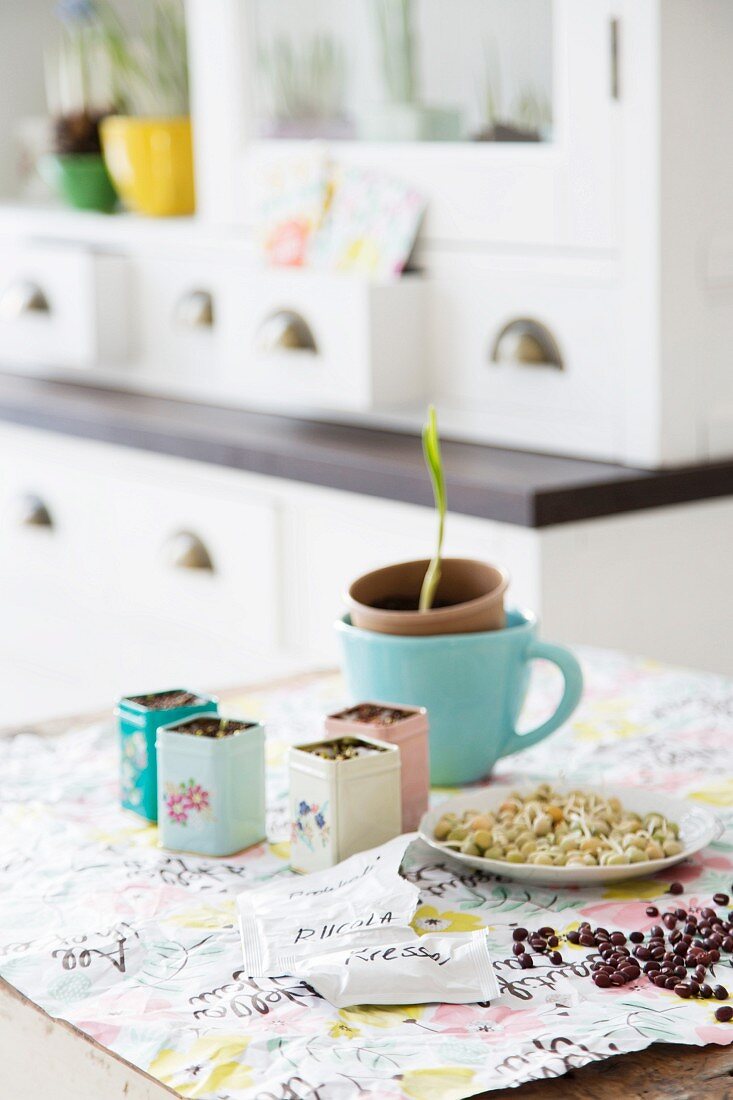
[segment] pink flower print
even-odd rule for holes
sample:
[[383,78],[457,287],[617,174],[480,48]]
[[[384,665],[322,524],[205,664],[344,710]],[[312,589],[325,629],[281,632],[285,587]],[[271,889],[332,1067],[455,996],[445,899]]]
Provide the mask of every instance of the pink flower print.
[[166,805],[169,818],[175,822],[181,824],[185,824],[187,820],[187,807],[184,792],[174,790],[168,792],[166,796]]
[[209,808],[209,792],[203,789],[198,783],[194,785],[190,785],[185,793],[185,804],[187,810],[200,812],[205,809]]

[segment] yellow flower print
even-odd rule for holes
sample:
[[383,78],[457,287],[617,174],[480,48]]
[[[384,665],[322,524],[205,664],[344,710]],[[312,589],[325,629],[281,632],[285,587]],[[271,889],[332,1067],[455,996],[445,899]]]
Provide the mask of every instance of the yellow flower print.
[[726,806],[733,805],[733,779],[728,779],[716,784],[712,784],[688,795],[689,798],[706,803],[719,806]]
[[150,1073],[184,1097],[196,1098],[208,1096],[226,1087],[227,1091],[248,1088],[252,1085],[251,1068],[236,1059],[245,1053],[250,1039],[239,1036],[218,1035],[198,1038],[187,1051],[161,1050],[148,1068]]
[[236,916],[234,900],[224,900],[217,904],[202,904],[190,907],[182,912],[168,918],[168,922],[176,926],[191,928],[212,929],[220,929],[234,924]]
[[271,842],[268,846],[270,854],[287,862],[290,860],[290,841]]
[[404,1073],[401,1084],[404,1095],[411,1100],[460,1100],[471,1095],[476,1090],[471,1086],[475,1075],[472,1069],[460,1067],[437,1067],[439,1068],[410,1070]]
[[366,1027],[372,1027],[387,1028],[399,1026],[407,1019],[415,1020],[420,1018],[425,1010],[425,1006],[421,1005],[413,1006],[374,1006],[368,1005],[339,1010],[339,1019],[350,1027],[361,1024]]
[[156,825],[145,822],[142,818],[138,818],[139,825],[132,820],[134,815],[130,814],[129,823],[123,827],[113,830],[93,830],[92,838],[102,844],[114,845],[125,842],[131,842],[137,846],[150,847],[158,847],[158,830]]
[[289,746],[284,741],[268,741],[266,744],[266,759],[268,767],[276,768],[286,764]]
[[434,906],[422,905],[417,909],[411,922],[413,929],[420,935],[439,932],[463,932],[472,931],[482,928],[483,924],[480,918],[467,912],[447,911],[439,912]]
[[660,883],[652,879],[643,879],[638,878],[625,882],[621,882],[608,886],[603,892],[603,899],[638,900],[653,899],[659,897],[660,891]]
[[350,1039],[358,1037],[361,1033],[359,1029],[351,1026],[347,1023],[342,1021],[335,1021],[329,1029],[328,1034],[333,1038],[343,1038]]

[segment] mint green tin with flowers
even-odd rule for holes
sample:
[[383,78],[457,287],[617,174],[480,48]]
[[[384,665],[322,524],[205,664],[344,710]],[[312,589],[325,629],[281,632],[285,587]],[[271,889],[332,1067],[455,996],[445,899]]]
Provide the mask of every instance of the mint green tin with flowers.
[[216,715],[198,715],[159,727],[157,738],[158,773],[158,818],[160,843],[164,848],[212,856],[231,855],[265,839],[265,773],[264,728],[261,723]]
[[120,798],[122,807],[132,811],[151,822],[156,822],[158,805],[156,739],[158,728],[162,725],[205,713],[218,713],[218,700],[214,697],[176,688],[152,693],[126,696],[119,700],[115,712],[118,722],[120,745]]

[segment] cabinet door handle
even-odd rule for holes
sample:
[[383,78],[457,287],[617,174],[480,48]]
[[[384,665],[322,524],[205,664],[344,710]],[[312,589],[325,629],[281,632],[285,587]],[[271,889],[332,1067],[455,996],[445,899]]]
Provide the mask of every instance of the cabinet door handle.
[[54,524],[50,511],[44,502],[37,494],[29,492],[21,495],[16,504],[17,521],[19,525],[33,527],[53,528]]
[[510,364],[532,366],[547,366],[560,370],[564,369],[564,362],[557,342],[548,328],[540,322],[530,318],[517,318],[504,325],[496,337],[491,352],[491,362],[498,364]]
[[176,324],[186,328],[213,328],[215,315],[213,297],[209,291],[201,289],[195,289],[187,292],[179,299],[174,308],[173,317]]
[[195,533],[188,531],[179,531],[172,535],[163,546],[163,556],[169,566],[179,569],[214,571],[214,565],[210,554],[205,544]]
[[318,349],[314,335],[306,320],[298,313],[292,310],[280,309],[267,316],[260,326],[256,336],[257,351],[267,354],[283,351],[304,351],[316,353]]
[[0,316],[7,320],[15,320],[30,314],[51,314],[51,306],[41,287],[29,280],[19,280],[8,285],[0,297]]

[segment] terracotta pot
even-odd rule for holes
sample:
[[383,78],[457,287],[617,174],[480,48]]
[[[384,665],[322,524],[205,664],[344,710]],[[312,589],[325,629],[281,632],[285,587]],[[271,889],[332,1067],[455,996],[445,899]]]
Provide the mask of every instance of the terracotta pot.
[[427,611],[386,609],[374,605],[397,598],[417,602],[429,560],[410,561],[381,568],[361,576],[349,588],[346,597],[352,624],[361,629],[396,635],[436,635],[480,632],[500,629],[505,626],[504,595],[509,579],[504,571],[490,564],[471,559],[447,558],[441,562],[442,573],[435,602],[447,604]]

